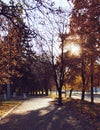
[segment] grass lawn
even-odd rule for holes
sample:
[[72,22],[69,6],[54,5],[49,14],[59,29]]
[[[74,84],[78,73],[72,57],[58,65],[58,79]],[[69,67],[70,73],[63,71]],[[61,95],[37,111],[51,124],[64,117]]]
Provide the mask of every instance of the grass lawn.
[[11,100],[7,101],[4,101],[0,102],[0,118],[2,116],[7,112],[14,107],[19,104],[21,104],[21,101]]
[[68,109],[72,109],[72,112],[73,114],[76,113],[78,119],[79,118],[81,120],[85,120],[87,123],[88,125],[88,123],[95,126],[97,129],[98,130],[100,130],[100,103],[96,103],[92,104],[91,102],[86,101],[82,101],[78,99],[70,99],[69,101],[66,101],[65,105],[67,110]]
[[[65,96],[61,96],[64,98],[62,98],[63,104],[62,108],[64,108],[63,111],[64,109],[67,113],[70,112],[73,114],[71,115],[76,115],[76,118],[80,120],[85,120],[85,122],[84,127],[87,123],[87,128],[91,123],[91,125],[94,124],[94,125],[97,129],[95,130],[100,130],[100,103],[92,103],[88,101],[82,101],[79,99],[67,98],[66,100]],[[57,95],[52,95],[50,96],[54,98],[57,99]]]
[[[62,96],[62,100],[63,104],[67,107],[69,106],[69,108],[73,108],[74,109],[79,110],[85,114],[89,113],[93,115],[94,116],[100,116],[100,103],[94,103],[92,104],[91,102],[87,101],[81,101],[80,99],[66,98],[63,94]],[[58,96],[54,94],[55,95],[51,95],[50,97],[55,98],[57,101]]]

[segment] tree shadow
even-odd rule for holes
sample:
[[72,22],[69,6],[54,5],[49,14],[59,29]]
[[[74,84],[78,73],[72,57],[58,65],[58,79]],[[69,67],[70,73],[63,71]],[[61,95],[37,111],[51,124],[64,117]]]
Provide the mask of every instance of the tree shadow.
[[76,108],[77,104],[76,105],[72,103],[74,105],[75,109],[74,110],[72,105],[72,107],[70,107],[69,102],[61,107],[60,107],[51,103],[50,106],[40,109],[33,111],[35,110],[26,112],[28,113],[14,114],[10,115],[6,118],[1,121],[0,124],[0,130],[89,130],[89,129],[93,130],[97,130],[97,128],[87,120],[81,112],[83,111],[75,110],[79,108]]

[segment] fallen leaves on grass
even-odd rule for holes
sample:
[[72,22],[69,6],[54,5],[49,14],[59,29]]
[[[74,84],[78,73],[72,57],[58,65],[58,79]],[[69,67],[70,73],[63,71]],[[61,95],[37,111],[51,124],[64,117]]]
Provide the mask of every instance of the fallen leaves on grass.
[[92,125],[94,124],[97,128],[100,128],[100,103],[97,103],[93,104],[87,101],[82,101],[77,99],[76,101],[76,99],[73,99],[66,101],[65,105],[66,107],[67,112],[69,109],[72,109],[72,113],[76,115],[76,118],[80,118],[78,119],[82,120],[84,119],[87,123],[88,121],[88,126],[89,124]]
[[11,109],[16,106],[16,105],[21,103],[21,101],[16,101],[10,100],[12,101],[6,101],[0,102],[0,118],[2,116]]

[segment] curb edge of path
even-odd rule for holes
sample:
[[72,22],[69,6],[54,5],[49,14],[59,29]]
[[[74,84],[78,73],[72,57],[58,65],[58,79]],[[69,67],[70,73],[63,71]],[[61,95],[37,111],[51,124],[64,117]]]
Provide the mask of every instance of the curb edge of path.
[[1,120],[3,119],[7,116],[15,109],[20,105],[20,103],[16,105],[5,113],[5,114],[0,117],[0,121]]

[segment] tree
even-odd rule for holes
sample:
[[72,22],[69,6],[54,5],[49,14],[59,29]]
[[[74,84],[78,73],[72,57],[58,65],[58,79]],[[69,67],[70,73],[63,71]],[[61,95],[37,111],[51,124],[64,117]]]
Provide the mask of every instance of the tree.
[[[10,72],[9,76],[7,76],[10,83],[15,81],[15,77],[19,79],[20,76],[20,78],[24,79],[28,77],[26,76],[29,72],[31,68],[28,67],[28,62],[30,63],[31,58],[30,57],[31,46],[30,45],[30,39],[31,39],[37,36],[40,38],[41,38],[38,27],[35,26],[37,21],[39,21],[41,14],[42,16],[46,15],[46,18],[48,14],[54,11],[53,7],[54,3],[55,2],[39,1],[35,0],[33,5],[32,5],[26,1],[18,1],[16,2],[12,0],[10,0],[9,4],[8,5],[2,1],[0,1],[0,11],[1,27],[3,32],[4,30],[3,35],[5,36],[5,40],[4,42],[8,43],[8,45],[10,49],[4,52],[7,54],[8,51],[9,55],[9,56],[6,55],[6,61],[8,61],[10,61],[6,63],[9,64],[8,70]],[[3,24],[3,19],[5,19],[5,24]],[[5,35],[4,32],[7,33],[6,36]],[[31,15],[30,17],[30,13],[31,11]],[[13,47],[13,43],[14,41],[14,45]],[[11,64],[12,62],[14,64]],[[36,18],[36,22],[35,20]],[[9,62],[11,61],[11,63]],[[23,72],[22,70],[23,68]],[[13,76],[12,74],[13,72]],[[8,57],[8,60],[7,59]],[[18,74],[15,74],[16,73]],[[19,74],[19,77],[18,76]],[[8,81],[7,82],[8,84]]]
[[29,53],[31,49],[31,47],[29,43],[31,37],[31,33],[32,34],[30,30],[25,24],[22,18],[22,7],[20,5],[16,4],[15,5],[13,1],[12,0],[9,6],[1,1],[0,3],[1,7],[0,13],[1,25],[1,29],[0,31],[2,31],[1,39],[1,43],[0,45],[2,46],[1,51],[2,52],[1,55],[2,60],[1,62],[1,66],[2,72],[0,73],[4,75],[1,76],[1,84],[6,84],[8,85],[7,89],[8,88],[7,92],[8,94],[8,98],[10,98],[10,90],[9,85],[12,84],[13,84],[14,79],[22,76],[23,75],[20,71],[21,66],[25,65],[27,60],[26,60],[29,55]]
[[[57,12],[57,16],[59,20],[59,22],[55,20],[56,24],[57,23],[56,27],[57,25],[57,30],[59,39],[59,43],[61,43],[57,45],[59,45],[59,49],[60,53],[59,53],[56,63],[55,61],[54,50],[53,46],[54,48],[54,41],[52,41],[52,45],[51,56],[52,60],[50,61],[52,61],[52,65],[54,73],[54,78],[56,86],[58,93],[58,104],[61,105],[62,105],[62,88],[64,84],[65,76],[65,72],[64,57],[64,47],[66,35],[66,29],[68,22],[68,21],[67,17],[69,16],[68,12],[67,12],[64,10],[59,8]],[[65,18],[66,16],[66,20]]]
[[34,60],[32,64],[31,65],[31,69],[34,75],[34,81],[33,85],[34,89],[34,92],[36,92],[36,96],[39,91],[39,95],[41,90],[42,94],[43,96],[44,91],[47,96],[48,94],[49,88],[50,90],[52,86],[51,81],[53,76],[52,75],[52,69],[49,57],[48,58],[46,54],[45,56],[45,53],[41,54],[36,55]]
[[[39,29],[40,35],[42,37],[37,37],[35,40],[39,47],[40,53],[45,52],[46,55],[50,55],[50,60],[52,67],[53,71],[53,75],[57,90],[59,94],[57,95],[59,96],[58,99],[58,104],[61,105],[62,103],[62,88],[64,81],[64,70],[65,72],[64,68],[63,63],[64,65],[63,60],[64,46],[65,38],[64,38],[66,34],[66,27],[68,23],[68,21],[67,17],[69,16],[68,12],[59,7],[55,12],[55,13],[50,12],[50,14],[46,15],[46,18],[44,14],[43,18],[45,19],[42,19],[41,23],[39,25],[40,31]],[[41,31],[41,27],[43,30],[45,31]],[[44,22],[47,21],[47,24]],[[66,20],[65,18],[66,16]],[[60,58],[57,58],[58,57]]]
[[85,0],[81,1],[75,1],[77,0],[73,1],[74,6],[71,19],[71,28],[70,26],[71,32],[72,34],[76,34],[80,35],[80,37],[82,41],[81,44],[82,44],[83,52],[84,55],[84,51],[87,52],[87,55],[89,59],[90,69],[90,73],[91,73],[90,77],[91,81],[90,80],[91,84],[91,102],[95,101],[94,100],[93,94],[94,78],[94,66],[98,56],[99,52],[100,45],[99,42],[100,37],[99,34],[99,22],[100,24],[99,13],[100,9],[99,8],[100,2],[99,0],[91,1],[90,0],[88,1]]

